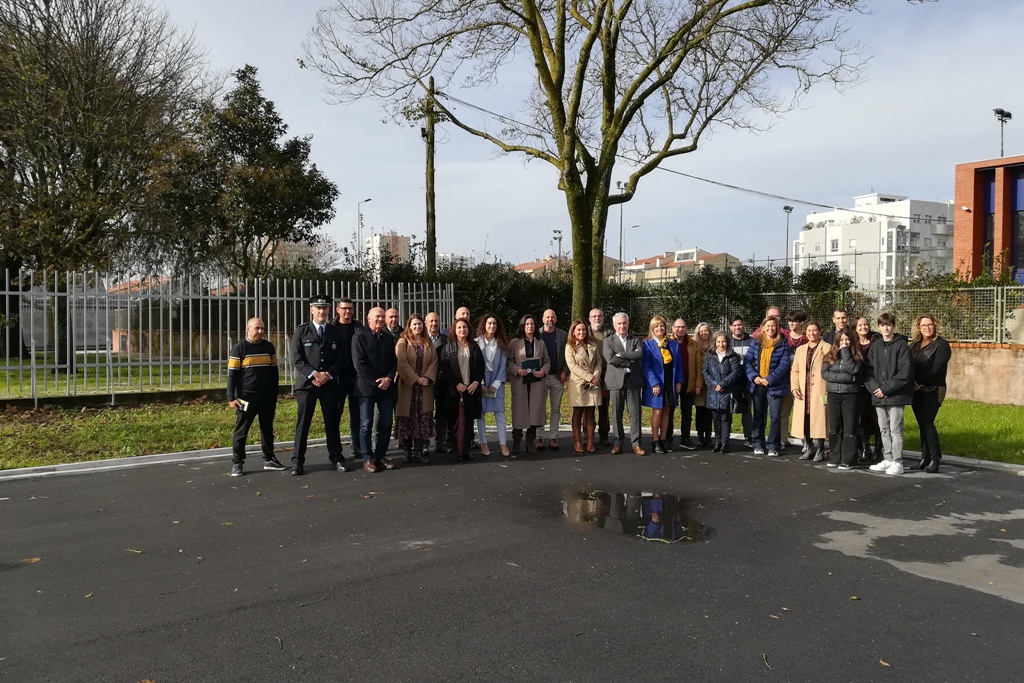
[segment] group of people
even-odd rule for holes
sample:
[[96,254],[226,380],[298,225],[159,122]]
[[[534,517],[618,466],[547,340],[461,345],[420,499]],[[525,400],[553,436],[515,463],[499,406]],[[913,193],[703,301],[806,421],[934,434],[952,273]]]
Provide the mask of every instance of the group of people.
[[[610,447],[612,453],[648,454],[641,435],[641,407],[651,408],[651,453],[671,453],[677,428],[680,448],[729,452],[732,414],[740,413],[745,445],[757,455],[778,456],[791,435],[803,441],[801,458],[848,470],[860,461],[888,474],[902,474],[903,408],[912,404],[922,435],[922,469],[937,472],[941,454],[934,420],[943,399],[950,351],[933,316],[919,316],[914,323],[913,344],[894,331],[895,318],[886,312],[878,317],[876,333],[864,317],[848,328],[846,311],[836,309],[828,334],[798,311],[790,314],[783,330],[778,309],[770,306],[759,328],[748,336],[742,317],[734,317],[727,331],[713,332],[707,323],[698,324],[692,337],[685,319],[652,318],[644,339],[631,332],[628,314],[616,313],[609,331],[601,308],[561,330],[554,310],[522,317],[511,336],[498,316],[487,312],[473,324],[469,309],[460,307],[451,326],[443,330],[438,313],[412,314],[402,327],[397,309],[370,308],[363,324],[356,320],[353,301],[316,296],[310,300],[310,320],[296,328],[290,343],[298,411],[290,474],[303,475],[308,436],[317,402],[324,420],[328,455],[334,470],[349,471],[340,436],[340,421],[348,401],[352,454],[370,474],[395,468],[386,455],[394,431],[408,463],[430,464],[429,445],[433,439],[434,454],[453,453],[458,461],[473,460],[472,449],[490,456],[486,417],[493,416],[500,454],[507,458],[558,448],[563,396],[571,410],[572,450],[579,455]],[[248,430],[258,416],[265,470],[287,470],[273,454],[273,421],[278,390],[278,360],[260,319],[249,319],[245,337],[229,353],[227,398],[237,415],[233,439],[232,476],[242,476]],[[505,392],[511,392],[511,447]]]

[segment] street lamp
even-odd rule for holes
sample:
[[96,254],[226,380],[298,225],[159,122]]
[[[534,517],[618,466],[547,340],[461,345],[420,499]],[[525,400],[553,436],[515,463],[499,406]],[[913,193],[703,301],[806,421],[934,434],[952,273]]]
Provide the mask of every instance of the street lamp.
[[[624,239],[623,214],[624,202],[620,202],[620,232],[619,259],[620,263],[618,271],[619,273],[618,281],[621,285],[624,269],[624,252],[623,243]],[[617,181],[616,185],[620,193],[622,192],[623,185],[622,181]]]
[[[620,237],[620,258],[624,251],[624,231],[622,231]],[[620,283],[621,281],[621,275],[625,268],[625,264],[624,260],[621,260],[620,265]],[[629,227],[629,229],[634,229],[640,227],[638,223]]]
[[794,207],[786,205],[782,208],[786,215],[786,253],[785,264],[788,269],[790,266],[790,256],[791,246],[789,240],[790,216]]
[[554,238],[553,238],[558,244],[558,253],[557,262],[559,266],[561,265],[562,255],[562,230],[553,230]]
[[373,198],[367,198],[357,203],[357,225],[356,236],[357,242],[356,246],[357,252],[357,263],[360,268],[362,265],[362,259],[363,247],[362,240],[363,218],[361,211],[361,204],[370,202]]
[[1000,123],[1000,157],[1004,157],[1004,143],[1003,130],[1006,122],[1012,119],[1012,113],[1001,108],[997,108],[993,110],[995,116]]

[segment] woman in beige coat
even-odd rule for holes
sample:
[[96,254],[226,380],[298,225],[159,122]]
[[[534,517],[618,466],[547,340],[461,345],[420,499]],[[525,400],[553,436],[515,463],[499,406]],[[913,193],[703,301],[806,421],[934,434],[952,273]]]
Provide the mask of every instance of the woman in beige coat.
[[527,453],[533,454],[536,450],[536,429],[546,423],[546,417],[543,386],[540,381],[550,370],[550,362],[545,343],[536,335],[537,329],[535,318],[528,314],[522,317],[515,337],[508,343],[509,383],[511,391],[511,406],[513,434],[513,454],[519,454],[525,428]]
[[413,314],[408,320],[404,331],[395,346],[397,361],[397,395],[396,410],[397,436],[405,451],[405,459],[407,463],[414,460],[426,464],[430,462],[424,450],[424,443],[434,435],[433,411],[434,407],[434,385],[437,376],[438,362],[435,350],[425,332],[424,319],[418,314]]
[[587,453],[594,453],[595,409],[601,402],[601,392],[600,388],[602,361],[597,345],[590,336],[588,324],[581,320],[575,320],[570,327],[565,353],[566,363],[570,372],[567,388],[568,400],[572,410],[571,420],[574,450],[578,454],[582,454],[584,450],[581,433],[585,433]]
[[792,436],[802,439],[804,445],[800,460],[824,461],[824,440],[828,430],[827,407],[824,401],[827,395],[826,384],[821,375],[822,362],[831,347],[828,343],[821,340],[820,328],[817,323],[811,322],[806,327],[807,342],[794,348],[790,380],[791,393],[794,399],[790,432]]

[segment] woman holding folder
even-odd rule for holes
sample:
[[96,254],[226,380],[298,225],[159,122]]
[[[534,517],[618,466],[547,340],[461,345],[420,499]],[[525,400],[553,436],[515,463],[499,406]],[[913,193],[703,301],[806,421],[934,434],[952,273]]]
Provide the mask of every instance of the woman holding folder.
[[512,395],[513,454],[518,454],[523,438],[523,431],[526,430],[526,451],[531,454],[536,451],[536,429],[546,423],[543,386],[537,384],[550,370],[550,361],[544,342],[536,335],[537,329],[535,318],[528,314],[521,318],[515,337],[509,342],[508,349],[509,371],[509,384]]

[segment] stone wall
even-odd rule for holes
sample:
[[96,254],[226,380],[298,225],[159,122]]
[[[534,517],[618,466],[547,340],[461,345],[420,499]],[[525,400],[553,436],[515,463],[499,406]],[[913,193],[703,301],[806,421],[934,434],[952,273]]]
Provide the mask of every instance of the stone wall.
[[996,404],[1024,405],[1024,345],[951,343],[952,356],[947,375],[947,397]]

